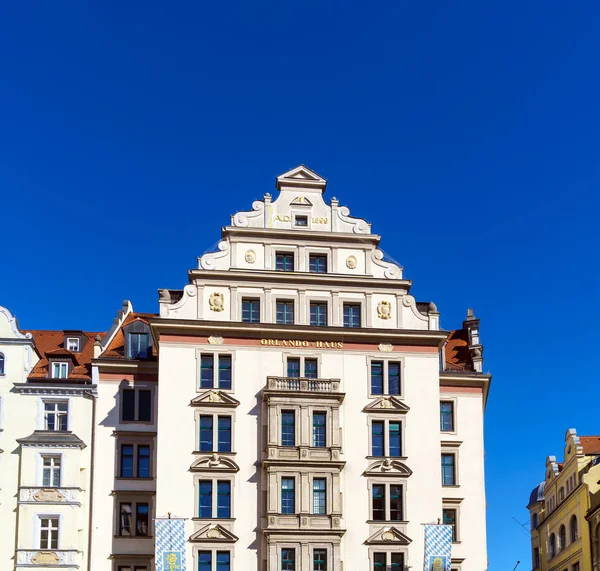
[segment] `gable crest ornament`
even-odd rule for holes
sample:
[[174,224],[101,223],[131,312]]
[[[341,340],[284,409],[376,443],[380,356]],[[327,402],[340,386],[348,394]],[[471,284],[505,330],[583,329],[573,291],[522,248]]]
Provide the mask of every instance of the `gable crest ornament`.
[[209,298],[209,306],[211,311],[219,312],[224,310],[224,297],[223,293],[213,292]]
[[386,320],[391,318],[391,302],[387,301],[380,301],[377,306],[377,313],[379,318]]

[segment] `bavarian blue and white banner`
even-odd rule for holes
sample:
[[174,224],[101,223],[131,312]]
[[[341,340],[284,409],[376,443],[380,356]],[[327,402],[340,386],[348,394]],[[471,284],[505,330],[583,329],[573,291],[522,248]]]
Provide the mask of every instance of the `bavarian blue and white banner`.
[[185,571],[186,567],[186,563],[185,546],[186,542],[185,535],[185,518],[155,518],[155,555],[156,571]]
[[424,532],[425,537],[424,548],[424,571],[451,571],[452,526],[448,525],[424,525]]

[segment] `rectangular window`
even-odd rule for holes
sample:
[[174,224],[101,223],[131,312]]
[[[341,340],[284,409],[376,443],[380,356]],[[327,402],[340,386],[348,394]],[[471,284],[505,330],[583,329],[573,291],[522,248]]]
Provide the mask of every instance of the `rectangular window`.
[[400,362],[388,362],[388,394],[393,395],[400,395]]
[[313,514],[320,515],[326,514],[326,478],[313,478]]
[[138,445],[137,473],[137,478],[150,478],[150,445]]
[[228,481],[217,481],[217,518],[231,518],[231,483]]
[[391,571],[399,571],[404,569],[404,555],[401,553],[395,553],[390,553],[391,559]]
[[129,352],[128,357],[134,359],[148,358],[149,338],[149,333],[129,333],[128,336],[129,348]]
[[442,486],[451,486],[455,485],[455,454],[441,454],[442,478]]
[[310,302],[310,326],[327,326],[327,303],[321,302]]
[[456,521],[457,513],[456,509],[449,509],[443,508],[443,524],[452,526],[452,540],[453,542],[457,541],[457,530]]
[[383,375],[384,363],[381,361],[371,361],[371,394],[376,395],[383,395]]
[[401,436],[401,427],[399,422],[389,422],[389,457],[402,457]]
[[44,402],[44,429],[50,431],[67,431],[68,406],[68,402]]
[[198,554],[198,571],[212,571],[212,553],[209,551],[199,551]]
[[136,506],[136,536],[148,536],[149,532],[149,503],[137,503]]
[[374,571],[386,571],[387,563],[387,554],[385,553],[377,552],[373,554],[373,567]]
[[315,273],[327,273],[327,255],[309,255],[309,271]]
[[80,343],[80,339],[77,337],[73,338],[67,338],[67,350],[71,351],[72,352],[79,352]]
[[295,215],[294,220],[295,226],[300,227],[307,227],[308,225],[308,216],[304,215]]
[[212,487],[213,489],[212,481],[199,481],[199,518],[212,518],[212,506],[213,502],[212,495]]
[[389,488],[390,492],[390,521],[402,521],[403,517],[402,494],[402,486],[393,484],[390,484]]
[[122,421],[135,421],[135,390],[131,389],[122,389]]
[[277,252],[276,255],[276,271],[294,271],[294,253],[285,253]]
[[213,388],[214,378],[214,356],[211,354],[207,354],[205,355],[201,355],[200,372],[200,388]]
[[313,571],[327,571],[327,549],[313,549]]
[[152,419],[152,391],[149,389],[123,389],[121,392],[121,413],[123,422],[150,422]]
[[134,445],[122,445],[121,448],[120,475],[120,477],[127,478],[134,478]]
[[230,566],[230,551],[217,551],[217,566],[216,571],[230,571],[231,567]]
[[66,379],[68,375],[68,362],[52,362],[52,378]]
[[54,550],[58,549],[59,521],[59,517],[40,517],[40,549],[50,549]]
[[42,485],[46,487],[60,487],[61,475],[61,456],[42,456]]
[[372,456],[383,457],[385,456],[385,448],[384,425],[385,425],[384,421],[373,421],[371,426],[372,436],[372,450],[371,452]]
[[132,503],[122,502],[119,509],[119,536],[129,536],[133,535],[132,510]]
[[351,328],[361,328],[361,308],[360,304],[344,304],[343,309],[343,315],[344,327]]
[[201,415],[200,418],[200,452],[209,452],[213,451],[213,417],[210,415]]
[[231,452],[231,440],[232,442],[231,433],[231,416],[218,416],[218,452]]
[[276,324],[294,324],[294,301],[277,301],[276,306]]
[[386,521],[385,491],[385,485],[381,484],[374,484],[372,487],[372,519],[375,521]]
[[281,548],[281,571],[296,571],[295,560],[295,549],[291,548]]
[[287,376],[293,378],[300,378],[300,358],[291,358],[291,357],[287,359]]
[[218,355],[219,365],[219,376],[218,378],[219,388],[225,390],[231,390],[232,384],[232,360],[231,355]]
[[291,514],[295,513],[295,478],[282,478],[281,483],[281,514]]
[[313,447],[326,447],[326,412],[313,412]]
[[295,446],[295,411],[282,411],[281,445],[282,446]]
[[151,390],[138,390],[138,420],[142,422],[150,422],[152,419],[151,394],[152,396]]
[[[539,569],[540,565],[540,561],[539,548],[535,547],[533,551],[533,569]],[[575,569],[572,571],[576,571]],[[578,568],[577,571],[579,571]]]
[[454,405],[452,401],[444,401],[440,403],[440,415],[441,431],[446,432],[450,431],[454,431]]
[[306,358],[304,362],[304,378],[317,378],[318,374],[318,359]]
[[242,322],[253,323],[260,323],[260,299],[242,299]]

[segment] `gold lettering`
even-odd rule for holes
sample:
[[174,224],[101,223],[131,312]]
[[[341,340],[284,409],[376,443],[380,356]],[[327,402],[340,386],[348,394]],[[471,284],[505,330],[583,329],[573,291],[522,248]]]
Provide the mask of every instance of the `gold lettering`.
[[333,349],[343,349],[343,342],[335,341],[324,341],[320,340],[314,341],[291,339],[260,339],[260,345],[265,346],[290,347],[306,348],[311,347]]
[[261,345],[267,345],[269,340],[265,339],[261,339],[260,342]]
[[342,349],[343,347],[343,342],[337,342],[336,344],[338,349]]
[[307,347],[309,346],[309,342],[307,341],[302,341],[302,345],[303,347]]

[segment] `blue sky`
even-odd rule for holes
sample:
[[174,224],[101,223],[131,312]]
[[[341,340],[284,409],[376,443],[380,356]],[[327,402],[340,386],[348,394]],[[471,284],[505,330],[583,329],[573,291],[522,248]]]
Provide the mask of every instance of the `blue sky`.
[[582,434],[598,434],[595,325],[599,285],[597,212],[598,208],[600,109],[598,5],[590,2],[465,2],[333,2],[273,3],[41,2],[4,4],[0,12],[0,191],[2,211],[0,302],[19,316],[21,327],[107,329],[123,298],[131,299],[139,311],[155,311],[158,287],[182,288],[197,257],[216,242],[231,213],[274,190],[275,176],[303,162],[329,180],[327,196],[336,196],[383,236],[382,248],[403,265],[417,299],[436,301],[446,328],[459,327],[469,306],[481,317],[486,367],[495,375],[485,422],[490,570],[511,570],[517,560],[530,570],[528,534],[512,520],[525,521],[528,493],[542,477],[546,454],[561,455],[564,432],[572,426]]

